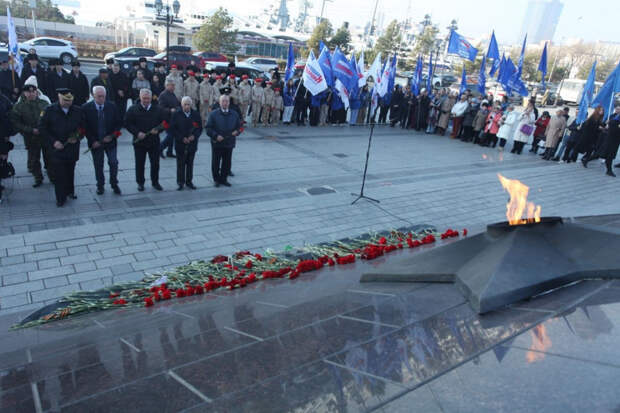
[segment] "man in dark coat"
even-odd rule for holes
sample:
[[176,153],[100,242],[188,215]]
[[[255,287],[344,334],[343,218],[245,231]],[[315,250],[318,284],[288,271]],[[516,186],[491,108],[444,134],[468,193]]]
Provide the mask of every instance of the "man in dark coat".
[[14,69],[9,67],[8,59],[4,58],[0,61],[0,93],[4,94],[8,98],[13,102],[17,101],[22,86],[21,81],[19,76]]
[[[181,105],[175,93],[176,84],[174,80],[167,78],[165,82],[165,90],[158,96],[158,105],[166,115],[167,122],[170,123],[173,114],[180,110]],[[161,158],[170,157],[174,158],[173,150],[174,140],[169,131],[166,137],[161,143],[160,148],[160,154]],[[164,156],[164,150],[166,150],[166,154]]]
[[120,70],[120,64],[116,61],[112,66],[112,71],[109,76],[113,95],[110,100],[114,102],[119,112],[120,118],[124,119],[127,108],[127,104],[131,88],[127,75]]
[[147,67],[147,59],[144,57],[140,57],[139,60],[139,65],[138,70],[142,70],[145,78],[146,79],[150,82],[152,81],[153,72]]
[[[308,105],[307,104],[306,94],[308,93],[306,89],[300,79],[296,81],[294,90],[296,90],[294,99],[295,101],[293,115],[294,120],[298,126],[304,126],[306,118],[307,110]],[[254,108],[251,109],[254,110]],[[260,108],[257,109],[260,110]]]
[[159,183],[159,161],[160,145],[159,134],[168,127],[167,117],[164,111],[157,105],[152,104],[152,92],[148,89],[142,89],[139,96],[140,102],[133,105],[128,109],[125,119],[125,126],[129,132],[133,135],[133,141],[136,166],[136,179],[139,191],[144,191],[144,185],[145,181],[144,172],[146,157],[148,154],[150,165],[150,175],[153,188],[159,191],[164,190]]
[[418,103],[416,108],[415,121],[415,129],[418,131],[422,130],[426,130],[428,118],[428,114],[430,109],[430,105],[431,101],[428,95],[428,91],[424,88],[420,91],[420,95],[418,97]]
[[74,105],[81,106],[89,100],[90,95],[89,84],[87,79],[85,75],[81,72],[80,67],[80,62],[76,60],[72,62],[72,71],[69,77],[69,88],[73,91],[74,97]]
[[620,103],[615,108],[615,109],[608,122],[608,136],[601,155],[605,160],[607,170],[606,175],[614,177],[616,176],[612,168],[612,163],[617,155],[620,144]]
[[22,71],[21,78],[21,82],[23,85],[30,76],[35,76],[37,80],[38,89],[44,94],[48,96],[56,94],[54,90],[49,91],[47,83],[47,73],[43,66],[39,64],[39,60],[37,54],[28,54],[26,58],[26,63]]
[[64,88],[57,91],[57,102],[47,107],[41,120],[40,133],[45,137],[52,148],[51,159],[51,166],[53,170],[57,206],[62,207],[68,198],[76,199],[74,184],[74,174],[76,162],[79,158],[80,141],[82,137],[83,113],[80,107],[73,105],[74,100],[71,90]]
[[404,106],[406,104],[404,96],[402,89],[400,85],[396,85],[394,90],[392,94],[390,105],[390,126],[393,127],[396,123],[400,121],[401,111],[405,110]]
[[206,124],[207,134],[211,139],[212,149],[212,175],[216,187],[222,185],[227,186],[231,186],[227,180],[231,167],[232,150],[235,146],[237,136],[243,131],[241,120],[237,112],[229,109],[230,97],[227,95],[221,95],[219,100],[220,108],[215,110],[210,113]]
[[[8,159],[8,152],[13,149],[14,144],[10,142],[10,138],[14,133],[9,115],[12,108],[12,104],[9,98],[4,95],[5,94],[0,93],[0,169],[7,167]],[[1,184],[1,174],[0,177],[0,204],[2,201],[2,193],[4,188]]]
[[106,98],[110,101],[112,101],[113,91],[111,82],[109,78],[109,73],[107,68],[103,68],[99,69],[99,75],[91,80],[90,91],[96,86],[103,86],[106,90]]
[[120,195],[121,191],[118,185],[118,179],[117,138],[121,135],[120,131],[122,124],[118,109],[113,103],[106,99],[106,89],[102,86],[96,86],[93,90],[93,100],[83,105],[85,130],[89,148],[90,148],[93,160],[97,185],[97,194],[101,196],[104,192],[105,177],[104,172],[104,153],[108,160],[110,180],[110,184],[115,194]]
[[202,132],[202,124],[200,115],[198,111],[192,108],[193,103],[189,95],[182,98],[182,110],[174,112],[170,124],[169,132],[175,143],[175,149],[177,156],[177,176],[178,190],[182,190],[185,184],[189,189],[196,189],[193,183],[193,165],[199,138]]
[[[52,59],[50,62],[50,70],[48,73],[48,81],[47,83],[50,93],[48,96],[53,104],[59,99],[57,93],[51,93],[53,90],[54,92],[59,89],[65,89],[69,88],[69,83],[70,79],[69,74],[65,71],[61,62],[59,59]],[[75,93],[73,96],[75,97]]]

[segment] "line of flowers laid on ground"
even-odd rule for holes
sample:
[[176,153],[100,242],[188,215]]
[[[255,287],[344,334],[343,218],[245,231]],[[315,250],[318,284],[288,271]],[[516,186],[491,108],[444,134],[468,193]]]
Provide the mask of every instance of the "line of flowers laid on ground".
[[285,278],[294,279],[308,272],[318,270],[326,266],[344,265],[353,263],[357,260],[372,260],[394,251],[406,248],[414,248],[435,243],[437,238],[445,239],[468,235],[466,228],[459,232],[451,229],[439,234],[430,229],[425,229],[418,232],[406,232],[394,230],[382,234],[370,234],[364,239],[356,239],[304,247],[298,250],[299,256],[293,256],[289,253],[274,253],[269,251],[264,255],[247,251],[240,251],[230,256],[218,255],[209,261],[196,261],[163,274],[147,275],[140,281],[115,285],[94,291],[77,292],[67,295],[56,303],[40,310],[13,327],[18,328],[30,327],[81,314],[123,307],[151,307],[162,301],[202,294],[221,289],[231,289],[241,288],[258,281],[276,278]]

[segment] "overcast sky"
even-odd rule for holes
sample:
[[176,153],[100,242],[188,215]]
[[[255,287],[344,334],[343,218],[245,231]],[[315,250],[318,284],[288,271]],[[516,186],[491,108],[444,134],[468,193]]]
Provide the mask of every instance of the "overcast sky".
[[[395,18],[404,18],[410,3],[412,17],[419,21],[425,13],[431,14],[433,22],[439,23],[441,28],[446,27],[453,18],[458,20],[459,32],[467,36],[476,37],[487,35],[493,28],[500,43],[517,43],[528,0],[497,0],[493,2],[480,0],[431,0],[424,2],[405,0],[379,0],[378,10],[384,12],[386,23]],[[557,43],[568,38],[582,38],[588,41],[604,40],[620,42],[620,7],[617,0],[599,0],[595,1],[573,0],[563,0],[564,7],[554,39]],[[356,25],[363,24],[371,19],[375,0],[334,0],[326,2],[324,15],[338,27],[344,20]],[[122,15],[127,3],[132,0],[107,0],[103,1],[81,0],[81,8],[78,22],[90,23],[103,19],[111,20],[118,15]],[[280,0],[245,2],[234,2],[218,0],[204,1],[181,0],[181,7],[190,7],[190,4],[204,4],[208,11],[221,5],[240,15],[259,14],[267,5]],[[311,0],[314,6],[310,13],[314,15],[320,14],[322,0]],[[298,0],[288,0],[289,10],[293,12],[292,18],[296,17]]]

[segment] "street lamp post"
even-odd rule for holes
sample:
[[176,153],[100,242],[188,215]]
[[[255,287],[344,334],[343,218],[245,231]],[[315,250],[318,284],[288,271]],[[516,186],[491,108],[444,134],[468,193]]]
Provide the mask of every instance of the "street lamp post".
[[169,64],[169,54],[170,32],[170,27],[172,24],[175,17],[177,17],[180,9],[180,4],[179,0],[174,0],[172,4],[172,14],[171,12],[171,8],[168,0],[166,0],[166,4],[164,5],[162,0],[155,0],[155,7],[158,19],[165,19],[166,25],[166,64]]

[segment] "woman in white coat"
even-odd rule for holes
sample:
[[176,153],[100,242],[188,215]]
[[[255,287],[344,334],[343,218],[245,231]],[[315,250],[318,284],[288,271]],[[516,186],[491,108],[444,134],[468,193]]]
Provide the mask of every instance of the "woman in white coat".
[[502,151],[507,143],[507,140],[511,138],[514,134],[515,129],[519,120],[520,113],[516,111],[514,105],[509,105],[506,110],[502,118],[502,123],[496,136],[499,138],[499,150]]
[[534,107],[530,101],[524,112],[520,115],[518,124],[514,133],[514,143],[512,148],[511,153],[521,154],[524,146],[529,140],[532,135],[535,128],[535,120]]

